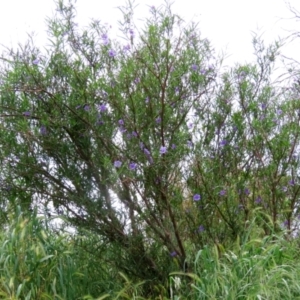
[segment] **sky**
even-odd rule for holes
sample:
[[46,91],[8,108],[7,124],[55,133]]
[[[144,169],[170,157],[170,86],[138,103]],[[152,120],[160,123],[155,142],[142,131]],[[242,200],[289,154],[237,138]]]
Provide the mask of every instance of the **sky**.
[[[264,40],[268,43],[273,41],[279,37],[286,37],[293,31],[297,31],[298,24],[287,7],[286,0],[175,0],[173,6],[174,12],[183,17],[185,21],[198,21],[202,35],[210,40],[218,53],[226,51],[228,57],[227,61],[229,65],[238,62],[242,63],[253,59],[253,49],[251,45],[253,31],[263,35]],[[39,45],[44,45],[48,42],[45,33],[47,29],[45,19],[52,16],[55,11],[55,2],[51,0],[0,0],[1,5],[0,16],[0,44],[10,47],[23,42],[27,39],[27,33],[35,32],[35,39]],[[113,30],[117,30],[117,22],[120,18],[121,14],[117,7],[126,4],[127,0],[77,0],[76,4],[78,16],[78,22],[80,26],[86,26],[92,17],[112,26]],[[135,18],[142,19],[146,17],[150,6],[159,6],[164,0],[135,0],[138,5]],[[294,41],[283,49],[285,54],[300,61],[300,54]],[[295,0],[289,0],[291,5],[300,11],[300,4]]]

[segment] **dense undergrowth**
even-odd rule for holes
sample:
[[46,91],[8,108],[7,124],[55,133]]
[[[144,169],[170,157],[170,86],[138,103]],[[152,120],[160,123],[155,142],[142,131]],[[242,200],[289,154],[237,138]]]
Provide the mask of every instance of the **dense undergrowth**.
[[29,217],[19,212],[10,217],[9,225],[1,230],[0,241],[0,293],[1,299],[300,299],[300,273],[299,242],[298,238],[287,238],[287,232],[273,233],[268,236],[262,235],[257,224],[258,216],[249,222],[246,232],[232,244],[224,246],[217,243],[213,246],[206,246],[201,249],[195,249],[196,256],[190,253],[191,260],[187,272],[178,272],[174,266],[174,271],[165,279],[165,283],[156,286],[158,296],[143,298],[143,286],[146,282],[135,281],[112,267],[112,258],[102,242],[91,235],[80,236],[68,233],[56,229],[43,217],[34,214]]

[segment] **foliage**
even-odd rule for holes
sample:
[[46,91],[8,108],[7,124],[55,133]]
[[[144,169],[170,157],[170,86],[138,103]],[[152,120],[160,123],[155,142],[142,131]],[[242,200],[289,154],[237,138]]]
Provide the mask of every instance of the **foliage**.
[[[98,266],[97,277],[91,277],[91,265],[89,265],[89,259],[81,253],[81,255],[76,254],[73,241],[71,237],[67,235],[57,234],[48,228],[47,221],[42,217],[37,217],[35,213],[30,216],[25,216],[19,212],[14,216],[11,217],[7,228],[1,232],[0,239],[0,291],[1,299],[80,299],[87,294],[99,294],[103,292],[101,285],[107,282],[105,275],[104,269]],[[109,286],[107,284],[105,291]]]
[[[8,49],[3,53],[0,71],[0,131],[1,189],[0,202],[3,222],[7,222],[8,213],[19,207],[24,214],[33,209],[51,215],[61,215],[74,229],[78,237],[75,241],[90,250],[90,255],[78,250],[78,254],[86,261],[94,279],[99,274],[93,266],[96,262],[104,264],[102,282],[108,283],[113,273],[121,276],[127,284],[122,297],[130,290],[142,290],[142,296],[167,294],[170,272],[177,271],[192,272],[194,253],[201,249],[200,256],[205,255],[216,244],[226,248],[248,232],[249,222],[255,219],[263,237],[277,236],[285,228],[291,235],[297,230],[299,210],[299,99],[299,74],[295,72],[292,78],[280,84],[271,79],[282,43],[277,42],[267,47],[259,37],[254,36],[253,43],[257,61],[251,64],[237,65],[230,69],[222,68],[222,58],[217,58],[208,40],[201,35],[196,24],[187,24],[178,16],[173,14],[169,4],[159,7],[150,7],[150,15],[142,28],[134,25],[134,7],[130,2],[122,9],[124,20],[119,24],[125,43],[112,39],[108,26],[94,20],[89,27],[80,30],[76,24],[76,10],[73,2],[58,0],[57,14],[48,20],[50,44],[43,51],[35,46],[32,40],[16,49]],[[236,280],[239,276],[233,268],[230,280]],[[241,264],[249,259],[238,253]],[[245,264],[245,270],[251,265],[250,261]],[[216,290],[213,283],[207,287]]]
[[[299,275],[299,261],[296,254],[299,246],[296,241],[288,241],[282,236],[273,234],[261,238],[257,236],[257,224],[254,219],[242,240],[238,239],[231,249],[226,250],[220,245],[216,245],[212,247],[207,246],[200,250],[196,256],[194,263],[194,273],[174,273],[170,275],[178,275],[191,278],[192,282],[189,286],[188,292],[182,293],[189,299],[298,299],[300,295]],[[179,290],[185,288],[180,286],[175,290],[176,294],[181,294]]]
[[[2,299],[111,299],[154,299],[154,295],[142,298],[144,282],[135,283],[124,274],[112,270],[110,250],[106,252],[102,249],[101,257],[97,257],[92,253],[101,246],[101,242],[96,243],[96,237],[89,234],[84,236],[58,233],[50,225],[44,217],[37,217],[35,213],[28,217],[17,211],[14,216],[9,216],[9,226],[0,234],[0,294]],[[250,222],[247,232],[226,249],[220,244],[205,247],[197,252],[192,261],[190,273],[174,272],[170,274],[168,290],[161,286],[156,286],[160,296],[155,299],[299,299],[300,293],[300,263],[298,254],[299,239],[287,240],[284,235],[276,235],[274,231],[270,236],[260,236],[261,230],[259,216]]]

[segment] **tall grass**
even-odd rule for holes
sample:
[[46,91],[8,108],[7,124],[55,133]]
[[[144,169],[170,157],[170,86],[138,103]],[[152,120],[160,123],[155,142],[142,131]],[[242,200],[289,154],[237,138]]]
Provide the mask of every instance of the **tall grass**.
[[[95,249],[101,246],[93,236],[78,236],[74,238],[69,235],[58,233],[48,228],[44,219],[37,217],[35,213],[29,217],[19,213],[10,218],[11,222],[0,234],[0,299],[84,299],[88,300],[97,299],[146,299],[142,293],[142,286],[147,282],[136,282],[124,274],[111,269],[112,264],[104,260],[113,258],[103,252],[103,257],[98,257],[95,253]],[[262,236],[255,220],[247,228],[244,235],[233,244],[225,247],[221,245],[208,245],[198,251],[194,258],[191,274],[176,272],[170,274],[169,287],[162,285],[156,288],[162,292],[160,296],[147,299],[170,299],[174,300],[185,299],[248,299],[300,299],[300,260],[298,256],[299,246],[297,239],[286,239],[283,233],[273,233],[268,236]]]
[[277,235],[273,233],[272,235],[260,238],[251,234],[255,226],[255,222],[253,222],[253,226],[248,229],[243,239],[239,240],[232,246],[230,250],[226,250],[220,245],[216,245],[211,247],[207,246],[200,250],[195,257],[194,266],[194,272],[187,274],[174,272],[172,276],[180,276],[187,277],[192,281],[182,287],[185,292],[173,288],[174,299],[225,299],[232,300],[236,299],[245,300],[256,299],[260,300],[265,299],[300,299],[300,260],[298,256],[298,246],[296,240],[289,240],[285,239],[283,234]]
[[25,217],[22,213],[18,213],[5,230],[0,233],[0,299],[7,299],[80,299],[85,295],[89,294],[93,284],[93,279],[88,276],[86,265],[84,260],[79,264],[73,248],[73,241],[66,235],[58,235],[45,227],[45,222],[34,214],[30,217]]

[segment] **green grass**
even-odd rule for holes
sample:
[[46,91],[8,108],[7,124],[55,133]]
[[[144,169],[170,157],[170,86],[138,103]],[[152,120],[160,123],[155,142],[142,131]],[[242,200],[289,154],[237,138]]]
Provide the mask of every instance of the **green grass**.
[[[109,263],[105,264],[105,257],[99,258],[85,250],[83,246],[92,247],[88,237],[84,245],[79,243],[79,237],[73,237],[67,234],[57,233],[47,227],[43,219],[34,215],[29,218],[20,213],[11,218],[11,222],[0,234],[0,299],[24,299],[28,300],[49,299],[84,299],[88,300],[97,299],[145,299],[142,293],[145,282],[135,282],[125,274],[114,270],[109,270]],[[161,291],[159,296],[146,299],[170,299],[174,300],[185,299],[242,299],[300,299],[300,260],[298,256],[299,246],[297,239],[286,239],[284,233],[267,236],[260,236],[259,229],[254,220],[243,236],[232,245],[227,245],[226,249],[221,245],[206,246],[202,249],[198,250],[194,256],[191,273],[174,272],[170,274],[169,286],[157,286],[157,290]]]
[[72,240],[66,235],[58,235],[46,228],[43,219],[34,215],[29,218],[24,216],[20,213],[16,218],[11,220],[11,224],[4,230],[0,233],[0,299],[75,299],[81,298],[85,295],[89,294],[93,281],[88,275],[85,260],[78,264],[78,259],[74,252]]
[[230,250],[225,250],[221,245],[217,245],[199,250],[195,258],[194,265],[194,272],[189,274],[179,273],[174,273],[171,275],[186,277],[190,278],[190,283],[182,288],[191,292],[180,294],[180,288],[176,299],[238,299],[242,300],[251,299],[300,299],[300,263],[298,255],[298,245],[296,240],[287,241],[283,235],[272,235],[261,238],[250,236],[253,228],[249,228],[245,235],[244,240],[239,240],[232,246]]

